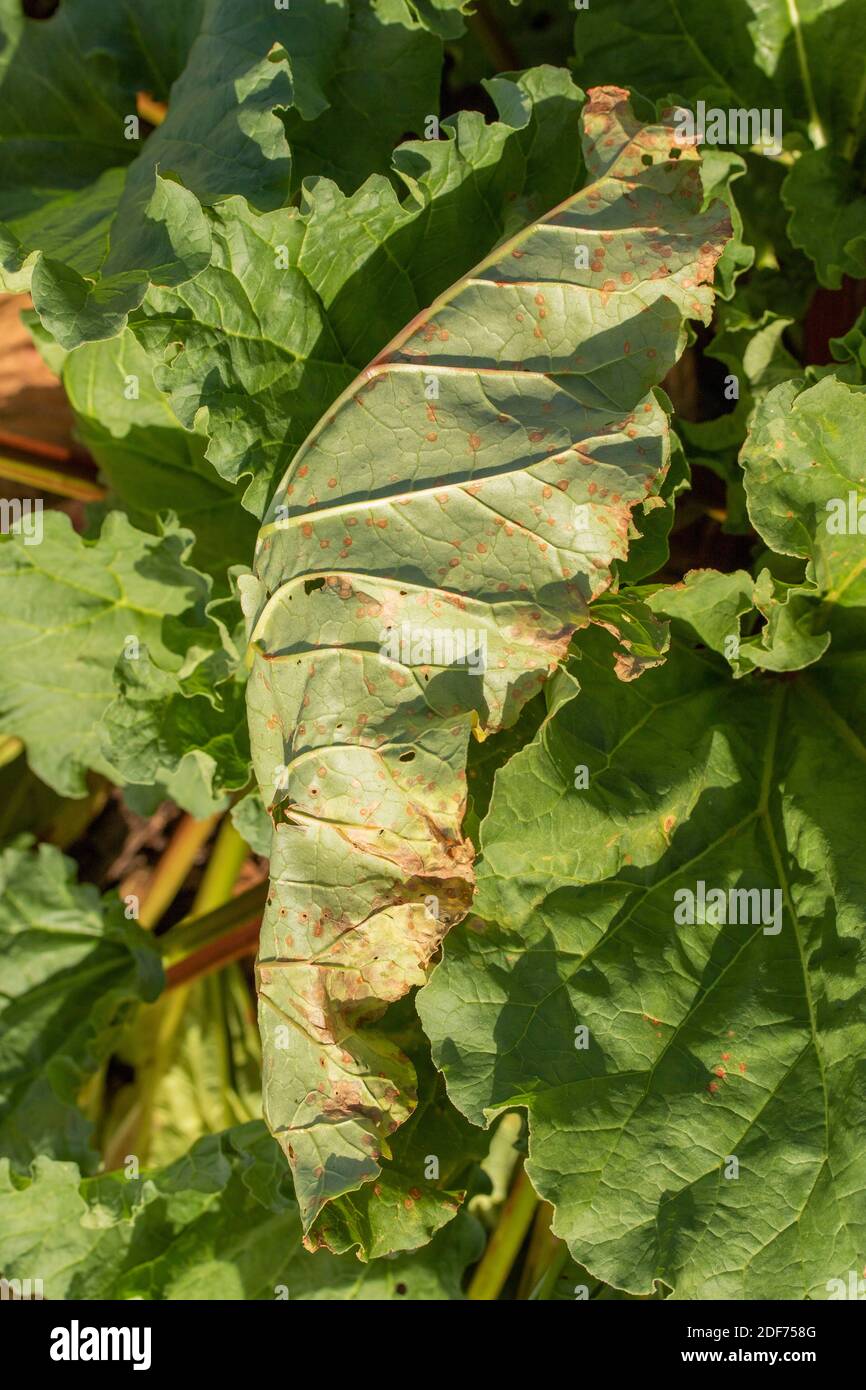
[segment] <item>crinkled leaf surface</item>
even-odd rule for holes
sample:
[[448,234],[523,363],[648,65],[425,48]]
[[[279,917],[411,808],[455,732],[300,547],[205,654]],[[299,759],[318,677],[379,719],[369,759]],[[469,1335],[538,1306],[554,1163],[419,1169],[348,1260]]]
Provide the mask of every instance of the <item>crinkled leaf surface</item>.
[[248,561],[256,530],[253,519],[239,507],[238,489],[222,479],[204,457],[208,439],[200,432],[185,429],[152,379],[152,364],[133,334],[128,329],[114,339],[85,345],[66,355],[62,368],[62,381],[75,416],[76,433],[97,462],[115,497],[121,502],[134,526],[154,530],[159,515],[169,509],[196,535],[190,561],[213,576],[217,590],[225,589],[227,568]]
[[[646,1294],[661,1280],[680,1298],[826,1298],[828,1281],[861,1266],[866,1227],[866,1074],[862,1057],[866,880],[858,846],[863,822],[866,724],[861,693],[866,667],[863,652],[832,649],[816,669],[790,679],[733,681],[716,657],[681,646],[635,684],[615,687],[604,636],[584,638],[574,686],[564,689],[540,735],[499,773],[482,838],[475,917],[452,933],[418,1008],[454,1101],[478,1124],[510,1105],[526,1105],[531,1119],[529,1173],[539,1193],[556,1205],[554,1228],[589,1272],[620,1289]],[[701,883],[709,890],[770,890],[766,912],[696,909],[694,925],[675,921],[676,894]],[[724,1173],[731,1157],[740,1164],[737,1178]]]
[[793,244],[806,252],[814,262],[819,283],[832,288],[839,288],[845,275],[857,278],[866,276],[866,196],[862,175],[836,151],[823,148],[804,152],[794,165],[783,186],[784,203],[790,213],[788,232]]
[[[731,303],[719,305],[715,321],[716,333],[705,354],[723,363],[726,370],[722,385],[726,405],[732,390],[737,390],[734,407],[708,420],[694,421],[680,419],[676,422],[691,463],[708,467],[726,483],[726,515],[722,525],[725,532],[744,534],[751,529],[747,513],[739,455],[755,405],[779,382],[802,375],[802,367],[785,346],[784,334],[805,309],[806,303],[780,302],[791,297],[779,292],[779,283],[784,277],[770,271],[758,271],[739,289]],[[768,303],[780,304],[780,309],[768,307]]]
[[584,111],[584,155],[591,180],[584,189],[505,243],[411,323],[340,398],[298,452],[267,513],[245,602],[251,617],[249,715],[256,777],[274,818],[271,895],[263,924],[258,965],[266,1119],[290,1158],[305,1225],[327,1201],[376,1177],[390,1137],[415,1107],[415,1080],[410,1060],[373,1025],[387,1004],[420,982],[445,929],[466,912],[472,892],[472,844],[463,837],[466,747],[473,726],[483,735],[510,724],[562,655],[593,598],[611,585],[611,564],[626,555],[631,509],[659,488],[669,456],[667,419],[651,391],[682,350],[686,316],[709,317],[713,270],[730,225],[720,203],[704,212],[695,150],[671,160],[671,126],[641,126],[619,88],[597,89]]
[[[399,0],[331,0],[306,0],[306,39],[315,63],[316,81],[321,87],[314,104],[297,102],[284,116],[284,127],[291,151],[293,190],[309,175],[333,178],[345,191],[354,191],[371,173],[388,171],[394,145],[409,133],[421,134],[427,117],[438,112],[442,46],[434,35],[438,26],[425,22],[434,12],[433,0],[422,5]],[[328,52],[322,52],[321,33],[323,17],[329,15],[335,41]],[[291,12],[298,0],[291,0]],[[252,202],[261,205],[253,193]]]
[[[400,0],[296,0],[281,9],[269,1],[195,0],[179,8],[169,0],[154,0],[139,13],[99,0],[64,0],[52,18],[37,23],[23,15],[20,0],[1,0],[0,94],[7,116],[0,131],[1,215],[0,248],[6,287],[31,290],[44,325],[65,345],[112,336],[141,302],[149,284],[178,286],[203,269],[210,259],[209,231],[201,207],[231,193],[246,195],[259,209],[281,205],[306,172],[328,172],[353,189],[373,170],[386,168],[394,142],[436,110],[440,45]],[[168,102],[168,116],[147,138],[127,126],[141,88]]]
[[108,1055],[131,1005],[154,998],[162,986],[162,964],[150,938],[136,924],[126,921],[117,895],[101,903],[96,888],[75,882],[74,865],[55,848],[44,844],[34,851],[17,841],[0,852],[0,961],[3,982],[0,1004],[0,1153],[24,1170],[36,1155],[73,1160],[90,1170],[97,1165],[98,1155],[90,1146],[91,1124],[76,1104],[83,1086]]
[[0,1233],[6,1278],[42,1278],[45,1299],[370,1300],[459,1300],[463,1271],[480,1254],[481,1229],[471,1217],[462,1213],[420,1253],[361,1265],[352,1255],[310,1254],[301,1247],[301,1225],[285,1161],[261,1124],[253,1123],[199,1140],[187,1155],[166,1168],[130,1180],[121,1172],[82,1180],[74,1164],[37,1159],[31,1179],[15,1178],[0,1164]]
[[219,649],[202,658],[187,677],[155,665],[147,648],[142,646],[133,660],[121,655],[114,671],[115,697],[104,711],[100,732],[100,748],[118,780],[135,785],[164,784],[173,801],[200,818],[225,808],[225,793],[239,790],[249,782],[249,750],[244,707],[244,685],[232,653]]
[[[130,781],[138,778],[131,766],[136,754],[153,759],[152,729],[137,745],[129,741],[136,723],[157,721],[156,709],[172,699],[179,701],[170,711],[183,720],[185,695],[197,695],[200,710],[222,698],[212,685],[230,672],[230,654],[222,649],[221,625],[206,615],[210,581],[186,563],[193,537],[170,521],[160,536],[137,531],[121,513],[109,513],[96,540],[81,539],[64,514],[49,511],[42,514],[43,538],[37,545],[22,532],[0,539],[0,600],[5,616],[0,641],[0,729],[24,740],[31,765],[44,782],[66,796],[83,796],[88,769],[117,776],[102,719],[117,693],[113,669],[123,659],[140,699],[126,721],[126,736],[118,740],[117,757],[130,759]],[[163,743],[176,748],[177,760],[187,751],[187,738],[169,722],[159,730]],[[231,737],[220,724],[214,736]]]
[[152,5],[142,17],[146,32],[140,34],[125,6],[106,6],[98,0],[66,0],[48,21],[28,19],[19,0],[2,0],[0,11],[3,45],[0,61],[0,89],[3,111],[0,146],[3,277],[6,287],[15,291],[32,287],[36,306],[51,330],[70,345],[84,336],[107,336],[142,295],[150,274],[170,284],[204,267],[210,254],[207,229],[195,198],[177,184],[155,177],[151,162],[139,182],[136,211],[128,225],[129,239],[110,241],[111,223],[142,142],[125,138],[125,117],[136,113],[136,89],[154,89],[161,98],[181,69],[203,7],[199,2],[186,7],[186,18],[170,5]]

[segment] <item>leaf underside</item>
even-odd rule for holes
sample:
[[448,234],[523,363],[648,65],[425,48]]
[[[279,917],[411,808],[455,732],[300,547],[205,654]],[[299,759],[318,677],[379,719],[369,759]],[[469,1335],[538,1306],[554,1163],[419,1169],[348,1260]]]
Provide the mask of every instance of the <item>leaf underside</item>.
[[628,550],[632,509],[660,490],[671,452],[666,414],[652,393],[684,347],[686,317],[710,318],[714,267],[729,233],[726,208],[715,202],[703,213],[698,152],[673,140],[673,123],[639,124],[618,87],[592,91],[583,118],[588,186],[497,249],[407,327],[338,400],[295,456],[263,522],[246,601],[251,623],[248,706],[256,776],[274,822],[271,895],[263,923],[258,968],[266,1119],[290,1160],[306,1230],[327,1201],[376,1177],[390,1136],[414,1109],[416,1080],[409,1060],[372,1026],[388,1004],[421,982],[445,931],[467,913],[473,893],[473,846],[463,835],[468,740],[508,726],[556,665]]

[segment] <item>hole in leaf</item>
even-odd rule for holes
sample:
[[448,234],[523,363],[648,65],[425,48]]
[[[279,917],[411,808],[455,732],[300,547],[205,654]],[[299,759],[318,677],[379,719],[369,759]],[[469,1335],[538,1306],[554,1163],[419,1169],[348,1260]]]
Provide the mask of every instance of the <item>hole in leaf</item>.
[[25,16],[34,20],[45,20],[51,18],[59,7],[60,0],[22,0],[22,10]]
[[309,594],[324,587],[325,583],[325,579],[322,577],[317,577],[319,578],[306,580],[304,582],[304,588],[305,594]]
[[641,158],[641,162],[644,166],[649,167],[653,165],[653,159],[651,155],[645,154]]
[[669,151],[669,158],[676,160],[680,158],[682,153],[681,149],[677,147],[672,147]]
[[399,756],[399,761],[404,762],[411,762],[415,757],[415,750],[408,750]]

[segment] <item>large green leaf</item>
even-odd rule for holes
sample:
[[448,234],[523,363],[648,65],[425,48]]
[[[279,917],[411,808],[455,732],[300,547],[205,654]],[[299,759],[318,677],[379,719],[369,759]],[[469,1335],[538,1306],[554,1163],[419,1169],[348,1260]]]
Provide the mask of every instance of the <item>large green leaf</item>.
[[[227,648],[216,648],[199,659],[188,656],[183,673],[156,665],[148,649],[142,646],[134,660],[121,655],[114,671],[115,699],[105,708],[99,732],[100,746],[116,780],[140,786],[164,785],[168,795],[192,815],[202,817],[226,808],[226,793],[241,790],[249,782],[249,750],[244,711],[244,673],[234,644],[229,640]],[[206,638],[213,635],[208,624],[200,634]]]
[[0,960],[3,982],[0,1004],[0,1151],[18,1167],[25,1167],[38,1155],[74,1160],[91,1170],[99,1160],[90,1146],[91,1123],[76,1103],[84,1086],[107,1057],[134,1003],[154,999],[162,984],[160,959],[150,939],[135,923],[125,920],[123,907],[116,895],[101,902],[96,888],[75,882],[74,865],[52,846],[43,845],[33,852],[22,840],[0,851]]
[[565,651],[572,631],[588,621],[588,604],[612,583],[612,564],[626,554],[632,510],[660,488],[670,452],[667,419],[652,391],[683,347],[687,316],[709,317],[713,270],[729,228],[722,204],[702,213],[699,165],[692,147],[673,160],[671,125],[641,126],[619,88],[597,89],[583,113],[588,186],[503,244],[406,327],[332,407],[296,455],[264,521],[245,601],[251,619],[249,715],[257,782],[276,822],[271,859],[272,890],[264,921],[258,963],[266,1120],[290,1157],[305,1225],[327,1201],[376,1177],[393,1133],[416,1104],[413,1068],[403,1053],[372,1025],[387,1005],[420,982],[445,929],[466,912],[472,892],[472,847],[462,833],[467,740],[510,724]]
[[[604,637],[583,639],[574,682],[563,675],[551,715],[537,737],[499,773],[483,835],[475,918],[448,936],[444,961],[418,999],[421,1016],[454,1101],[478,1124],[516,1103],[528,1107],[531,1130],[528,1170],[536,1189],[556,1206],[554,1228],[589,1272],[620,1289],[647,1294],[659,1280],[682,1298],[827,1298],[827,1281],[861,1267],[866,1225],[866,1077],[863,1062],[866,875],[858,846],[863,819],[866,724],[860,691],[866,674],[863,652],[832,650],[817,668],[793,679],[733,681],[718,659],[682,646],[634,685],[615,687]],[[685,889],[697,899],[701,884],[725,893],[726,910],[697,908],[693,923],[676,916]],[[768,890],[760,912],[730,912],[729,890]]]
[[504,118],[488,126],[475,111],[443,123],[442,139],[406,143],[395,152],[393,174],[405,188],[402,200],[388,180],[374,176],[350,198],[324,178],[306,184],[301,207],[261,214],[240,199],[227,199],[209,215],[214,251],[209,270],[178,291],[152,291],[133,325],[154,363],[154,379],[187,429],[200,428],[208,435],[207,458],[227,481],[250,480],[244,503],[260,517],[277,478],[321,414],[398,330],[512,230],[574,192],[582,173],[578,120],[582,95],[566,73],[548,67],[490,85]]
[[[802,374],[802,367],[785,346],[784,336],[806,305],[785,306],[785,313],[768,306],[784,295],[784,279],[778,273],[765,270],[750,277],[748,285],[740,288],[731,303],[720,305],[716,317],[716,333],[705,354],[724,364],[725,372],[716,396],[717,406],[726,412],[698,422],[680,418],[676,424],[687,450],[690,463],[708,467],[725,481],[727,494],[724,531],[743,534],[750,530],[738,457],[755,405],[779,382]],[[734,408],[724,409],[733,397]]]
[[206,438],[201,431],[183,429],[166,398],[153,384],[151,362],[130,330],[111,340],[83,345],[67,355],[62,366],[62,382],[75,415],[76,431],[110,485],[113,498],[121,502],[134,526],[154,530],[157,517],[166,510],[173,510],[181,524],[196,534],[190,558],[193,564],[211,574],[220,588],[225,586],[228,567],[247,562],[255,537],[255,523],[239,506],[238,489],[225,482],[205,459]]
[[[333,178],[344,191],[356,190],[372,172],[387,172],[394,146],[409,134],[421,134],[427,119],[438,111],[442,46],[429,30],[437,27],[425,23],[425,13],[432,14],[435,1],[379,0],[305,0],[306,39],[315,67],[316,101],[296,104],[283,118],[291,151],[293,191],[308,175]],[[335,38],[329,50],[323,52],[322,29],[329,21]],[[295,11],[299,0],[291,0],[291,11]],[[253,193],[251,201],[262,206]]]
[[[240,6],[233,0],[196,0],[179,8],[169,0],[154,0],[139,13],[98,0],[64,0],[53,17],[39,23],[24,16],[20,0],[0,0],[0,91],[5,118],[0,126],[0,254],[7,289],[32,289],[35,307],[47,328],[66,346],[116,334],[151,285],[178,286],[208,265],[211,239],[201,207],[231,193],[242,194],[263,210],[284,204],[305,173],[326,171],[353,189],[372,171],[386,168],[394,142],[436,110],[440,43],[416,20],[403,0],[296,0],[281,8],[266,0]],[[129,124],[140,88],[169,101],[168,116],[146,139]]]
[[310,1254],[301,1245],[301,1225],[286,1164],[262,1125],[254,1123],[200,1140],[187,1155],[170,1166],[139,1176],[120,1172],[82,1180],[74,1165],[38,1159],[31,1179],[15,1178],[0,1164],[0,1242],[6,1279],[42,1279],[45,1299],[244,1300],[459,1300],[463,1271],[480,1254],[481,1231],[474,1219],[462,1214],[420,1253],[361,1265],[352,1255]]

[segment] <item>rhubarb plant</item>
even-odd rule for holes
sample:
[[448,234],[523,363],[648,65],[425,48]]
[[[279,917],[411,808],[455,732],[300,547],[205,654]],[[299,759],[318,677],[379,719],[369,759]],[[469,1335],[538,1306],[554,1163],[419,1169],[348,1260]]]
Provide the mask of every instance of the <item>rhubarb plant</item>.
[[850,5],[765,6],[596,0],[588,7],[449,0],[300,0],[113,7],[102,0],[0,0],[0,278],[21,309],[27,367],[52,409],[27,410],[26,382],[0,424],[0,1014],[0,1277],[52,1299],[825,1299],[866,1264],[863,792],[866,547],[862,14]]

